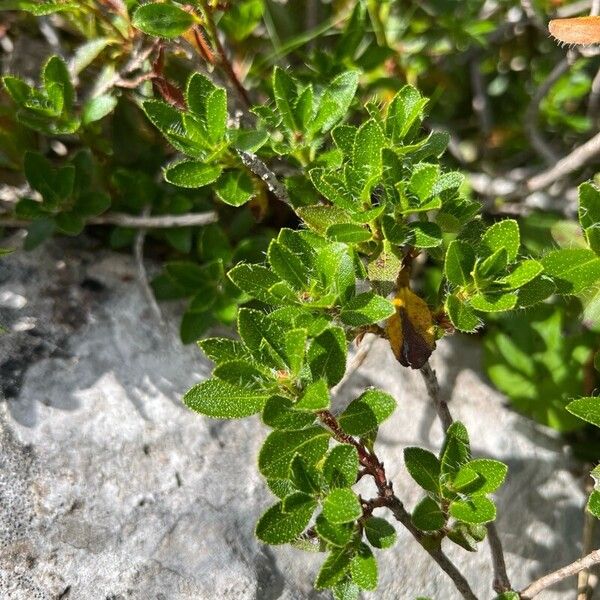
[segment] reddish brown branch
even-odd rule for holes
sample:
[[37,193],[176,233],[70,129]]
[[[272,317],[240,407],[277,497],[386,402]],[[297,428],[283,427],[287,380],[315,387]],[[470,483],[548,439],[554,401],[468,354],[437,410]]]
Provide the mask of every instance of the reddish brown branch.
[[248,109],[252,104],[251,100],[248,94],[234,70],[232,65],[222,44],[214,21],[211,9],[206,0],[200,0],[200,4],[205,21],[205,25],[215,47],[218,60],[216,64],[223,70],[243,101]]
[[328,411],[320,411],[318,415],[320,420],[332,433],[334,438],[340,443],[353,445],[357,450],[360,462],[364,471],[373,477],[378,491],[378,498],[363,502],[363,517],[371,514],[375,507],[388,507],[394,516],[411,534],[415,538],[431,557],[452,580],[456,588],[466,600],[478,600],[468,582],[460,572],[439,547],[432,547],[423,543],[425,535],[414,526],[409,512],[405,509],[403,504],[393,491],[393,485],[387,477],[384,466],[375,454],[369,451],[362,442],[344,432],[334,415]]

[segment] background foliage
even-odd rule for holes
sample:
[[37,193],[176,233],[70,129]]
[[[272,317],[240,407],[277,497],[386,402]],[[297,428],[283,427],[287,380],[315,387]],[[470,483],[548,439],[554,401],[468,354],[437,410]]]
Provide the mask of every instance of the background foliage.
[[[377,479],[376,456],[371,454],[378,426],[394,409],[393,399],[373,389],[358,397],[334,423],[329,421],[330,389],[344,377],[348,342],[369,332],[386,337],[401,365],[423,369],[439,338],[456,330],[482,336],[487,374],[517,410],[561,432],[591,468],[599,453],[597,401],[600,310],[600,193],[595,186],[600,90],[597,49],[563,50],[547,36],[547,18],[588,13],[588,3],[492,1],[289,1],[262,0],[177,2],[0,0],[8,33],[2,33],[4,91],[0,101],[0,159],[3,225],[27,227],[24,249],[32,249],[53,235],[88,235],[116,249],[135,252],[146,292],[143,249],[163,265],[150,284],[159,301],[182,301],[181,339],[191,344],[218,324],[237,325],[241,342],[209,337],[200,346],[217,365],[213,377],[187,393],[188,406],[211,417],[236,418],[259,412],[273,430],[260,453],[259,468],[279,501],[260,520],[256,535],[265,542],[317,545],[329,553],[315,585],[345,598],[377,586],[376,564],[371,549],[391,546],[395,534],[352,489],[362,467]],[[487,535],[484,526],[495,518],[495,506],[489,497],[507,474],[503,464],[471,457],[467,432],[460,423],[447,424],[447,440],[438,457],[417,448],[406,450],[406,468],[427,494],[412,512],[412,522],[434,548],[445,537],[471,551]],[[23,42],[35,49],[23,59]],[[582,161],[573,149],[589,148]],[[305,531],[318,506],[316,524]],[[593,492],[589,509],[599,512]]]

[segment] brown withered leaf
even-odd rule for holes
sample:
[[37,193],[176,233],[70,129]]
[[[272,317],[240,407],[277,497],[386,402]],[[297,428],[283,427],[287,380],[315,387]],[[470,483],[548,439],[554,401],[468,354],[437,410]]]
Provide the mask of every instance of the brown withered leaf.
[[419,369],[427,362],[435,347],[435,328],[431,312],[426,303],[407,286],[400,286],[393,301],[396,308],[395,314],[390,317],[386,324],[386,333],[395,356],[403,366]]

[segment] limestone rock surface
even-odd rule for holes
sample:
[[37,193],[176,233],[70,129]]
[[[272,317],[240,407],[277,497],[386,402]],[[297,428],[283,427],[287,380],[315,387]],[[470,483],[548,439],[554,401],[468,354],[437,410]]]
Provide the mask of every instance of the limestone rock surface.
[[[178,306],[162,306],[169,325],[167,332],[157,326],[135,278],[135,267],[130,257],[96,248],[92,243],[54,241],[29,254],[17,253],[0,261],[0,322],[9,330],[0,340],[0,598],[10,600],[301,600],[328,598],[327,594],[313,591],[311,583],[322,557],[286,547],[264,548],[252,536],[257,517],[273,501],[256,471],[256,455],[266,431],[257,418],[228,422],[210,421],[188,411],[180,402],[183,391],[210,373],[210,366],[195,346],[182,347],[177,337]],[[442,343],[432,358],[455,417],[467,423],[475,454],[503,459],[510,467],[508,480],[497,496],[498,526],[506,551],[510,574],[517,587],[579,556],[583,497],[574,464],[556,435],[513,413],[481,373],[478,341],[457,336]],[[442,435],[418,373],[401,368],[382,342],[373,346],[362,368],[342,387],[336,401],[346,403],[368,385],[380,386],[397,397],[398,409],[381,431],[379,448],[397,491],[410,510],[421,496],[403,468],[402,449],[409,444],[438,449]],[[381,587],[365,599],[413,600],[419,596],[440,600],[460,598],[450,583],[401,527],[396,548],[379,554]],[[453,547],[447,549],[482,599],[492,598],[490,559],[486,544],[475,555]],[[539,597],[543,600],[574,598],[574,582],[570,580]]]

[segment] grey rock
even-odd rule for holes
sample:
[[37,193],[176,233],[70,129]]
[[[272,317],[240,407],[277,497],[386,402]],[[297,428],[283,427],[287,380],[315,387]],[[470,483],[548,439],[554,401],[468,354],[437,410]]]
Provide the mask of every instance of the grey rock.
[[[128,256],[96,248],[92,243],[55,241],[30,254],[18,253],[0,261],[0,321],[10,330],[0,341],[0,468],[0,599],[130,600],[295,600],[328,598],[311,588],[321,557],[288,547],[264,548],[253,537],[254,523],[272,500],[256,470],[256,455],[266,431],[257,418],[228,422],[210,421],[188,411],[180,402],[184,390],[210,373],[210,366],[196,347],[179,344],[177,330],[179,306],[163,306],[169,330],[158,329],[135,279],[135,267]],[[511,467],[508,481],[498,494],[499,530],[506,550],[510,574],[516,587],[579,556],[583,498],[575,467],[557,435],[511,412],[481,374],[479,344],[474,340],[457,336],[441,343],[433,360],[455,416],[467,423],[476,455],[502,459]],[[409,444],[438,449],[442,435],[418,374],[400,367],[384,343],[375,344],[362,368],[341,388],[336,400],[341,406],[370,385],[380,386],[398,398],[398,410],[382,429],[379,448],[397,492],[410,510],[421,496],[403,468],[402,449]],[[401,527],[395,549],[379,553],[381,588],[364,598],[412,600],[421,595],[440,600],[460,598],[446,577]],[[485,542],[475,555],[449,545],[447,551],[482,598],[492,598],[490,557]],[[574,582],[570,580],[539,597],[548,600],[574,598]]]

